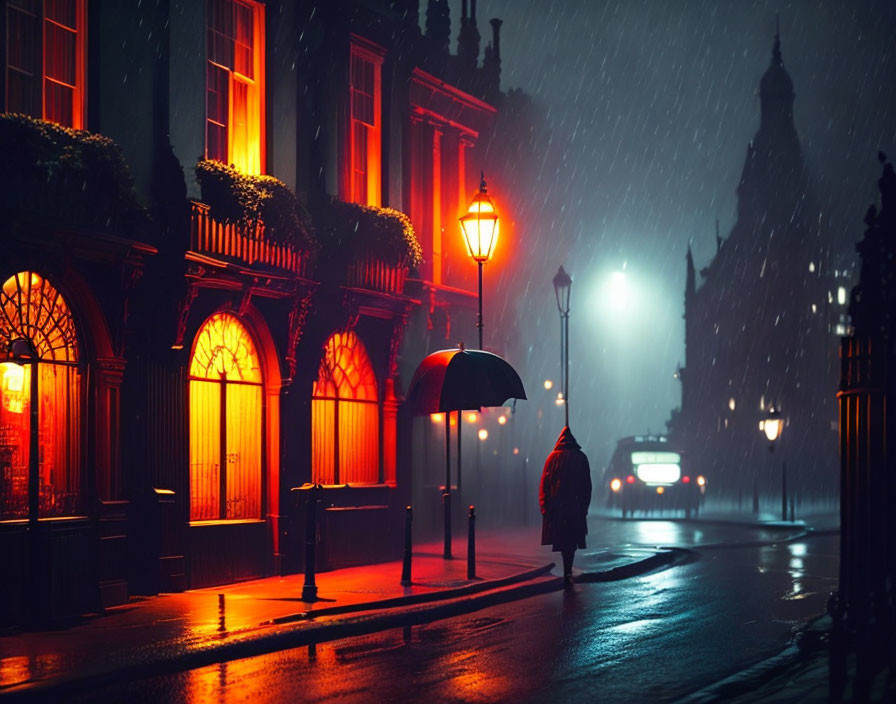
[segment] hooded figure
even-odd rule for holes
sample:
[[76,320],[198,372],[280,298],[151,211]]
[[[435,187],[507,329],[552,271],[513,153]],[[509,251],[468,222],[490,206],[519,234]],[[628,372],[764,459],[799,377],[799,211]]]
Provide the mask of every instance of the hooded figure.
[[552,545],[552,550],[561,552],[564,565],[564,579],[567,584],[571,583],[573,557],[576,549],[586,547],[587,522],[586,517],[591,498],[592,485],[588,460],[573,436],[568,426],[562,430],[554,449],[546,460],[540,484],[540,505],[543,518],[542,545]]

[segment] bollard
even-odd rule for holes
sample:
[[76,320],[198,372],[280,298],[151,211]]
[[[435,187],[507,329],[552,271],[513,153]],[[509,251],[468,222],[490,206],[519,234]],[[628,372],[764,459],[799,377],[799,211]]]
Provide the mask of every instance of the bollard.
[[451,533],[451,494],[447,490],[442,496],[443,501],[444,521],[445,530],[444,537],[443,557],[446,559],[452,558]]
[[467,567],[467,579],[471,580],[476,578],[475,561],[475,507],[471,504],[469,508],[468,531],[468,544]]
[[405,517],[405,542],[403,564],[401,579],[401,586],[410,586],[412,583],[411,573],[412,555],[412,507],[407,505]]
[[787,471],[786,462],[782,464],[782,521],[787,521]]
[[317,587],[315,582],[317,521],[316,514],[318,485],[309,487],[306,508],[305,543],[305,569],[304,582],[302,590],[302,601],[307,602],[317,601]]
[[753,487],[753,513],[757,515],[760,513],[759,500],[758,475],[754,476]]

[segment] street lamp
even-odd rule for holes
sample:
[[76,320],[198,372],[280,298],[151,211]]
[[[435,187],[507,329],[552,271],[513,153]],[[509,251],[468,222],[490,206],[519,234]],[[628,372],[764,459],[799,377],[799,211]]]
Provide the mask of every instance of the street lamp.
[[38,611],[38,599],[40,579],[39,570],[37,531],[39,512],[39,492],[40,488],[39,477],[40,467],[39,426],[39,378],[38,369],[39,355],[32,341],[25,338],[15,338],[8,342],[7,356],[12,363],[23,368],[29,364],[30,372],[29,405],[30,409],[29,442],[28,504],[29,510],[28,516],[31,557],[29,604],[30,618],[36,618]]
[[[765,418],[760,423],[760,429],[763,430],[769,442],[769,452],[774,453],[775,444],[783,430],[784,423],[778,411],[774,407],[770,406]],[[782,521],[787,521],[787,475],[786,462],[782,462]]]
[[499,220],[494,205],[488,195],[484,172],[481,175],[480,187],[469,207],[467,213],[459,218],[468,254],[478,265],[479,283],[479,306],[477,324],[479,335],[479,349],[483,348],[482,282],[483,270],[483,264],[491,259],[499,232]]
[[561,265],[553,280],[557,305],[561,320],[561,363],[563,367],[563,376],[562,380],[563,392],[563,400],[565,407],[565,425],[569,427],[569,400],[568,357],[568,334],[570,303],[570,297],[572,280]]

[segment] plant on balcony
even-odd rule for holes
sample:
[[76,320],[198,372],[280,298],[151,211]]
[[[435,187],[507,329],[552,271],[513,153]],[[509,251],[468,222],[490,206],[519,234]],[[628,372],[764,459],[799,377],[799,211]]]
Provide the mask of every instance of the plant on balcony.
[[391,208],[361,205],[329,198],[315,214],[315,220],[325,257],[329,260],[345,265],[370,257],[380,260],[390,266],[402,268],[417,268],[422,261],[422,250],[408,215]]
[[131,175],[118,145],[109,138],[83,130],[76,130],[21,114],[2,114],[0,118],[0,144],[4,144],[4,165],[0,172],[0,207],[14,211],[26,211],[106,230],[117,231],[147,219],[147,214],[137,200]]
[[317,252],[319,246],[312,229],[310,216],[287,185],[275,177],[267,175],[257,176],[242,174],[230,166],[214,160],[200,160],[196,166],[196,176],[201,188],[202,201],[209,206],[211,216],[224,223],[253,227],[260,221],[264,224],[266,236],[272,242],[291,246],[298,251]]

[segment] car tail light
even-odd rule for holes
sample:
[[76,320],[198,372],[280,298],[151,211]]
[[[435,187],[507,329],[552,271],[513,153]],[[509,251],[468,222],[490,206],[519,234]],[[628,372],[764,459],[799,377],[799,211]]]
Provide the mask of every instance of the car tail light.
[[635,477],[632,475],[628,475],[626,478],[626,482],[629,484],[633,484],[635,481]]
[[690,477],[686,475],[684,476],[683,476],[681,481],[686,484],[689,483],[690,483]]

